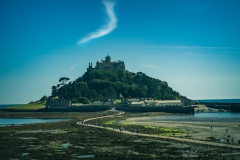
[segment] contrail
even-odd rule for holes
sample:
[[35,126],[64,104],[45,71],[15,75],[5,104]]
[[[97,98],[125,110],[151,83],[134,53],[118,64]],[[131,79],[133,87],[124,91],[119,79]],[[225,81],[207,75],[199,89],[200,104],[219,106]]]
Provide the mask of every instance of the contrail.
[[110,33],[111,32],[116,28],[117,28],[117,18],[116,18],[114,13],[113,8],[115,4],[114,2],[107,1],[103,1],[104,6],[105,4],[106,10],[106,11],[110,19],[110,21],[105,27],[101,28],[95,32],[93,32],[88,35],[80,40],[79,40],[77,44],[80,45],[93,39],[98,38]]

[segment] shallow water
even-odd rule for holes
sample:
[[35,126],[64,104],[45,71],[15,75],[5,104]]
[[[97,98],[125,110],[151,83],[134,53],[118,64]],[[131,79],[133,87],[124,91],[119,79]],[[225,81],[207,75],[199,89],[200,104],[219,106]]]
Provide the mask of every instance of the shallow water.
[[38,138],[32,137],[20,137],[17,139],[28,140],[36,139]]
[[43,123],[52,122],[56,122],[69,120],[71,119],[43,119],[27,118],[20,118],[22,119],[16,118],[0,118],[0,127],[2,126],[15,125],[28,124]]
[[19,131],[16,133],[44,133],[51,132],[49,133],[54,134],[66,133],[68,132],[60,129],[49,130],[47,129],[45,130],[39,129],[37,130],[29,130]]
[[73,157],[78,158],[94,158],[96,156],[94,155],[84,155],[72,154]]
[[68,148],[70,145],[69,141],[68,143],[65,143],[60,146],[63,148]]
[[0,109],[7,107],[16,106],[25,105],[23,104],[0,104]]
[[206,103],[240,103],[240,99],[207,99],[203,100],[194,100],[196,101]]
[[171,121],[226,121],[226,120],[235,122],[236,121],[240,121],[240,113],[221,112],[216,112],[214,113],[196,113],[193,115],[177,115],[165,116],[161,116],[153,118],[149,118],[150,120]]
[[197,117],[202,118],[240,118],[240,113],[223,112],[216,112],[214,113],[195,113],[194,117],[199,118]]
[[96,156],[94,155],[83,155],[79,156],[75,156],[78,158],[94,158]]
[[80,146],[73,146],[76,148],[84,149],[86,147]]
[[29,154],[30,153],[25,152],[27,153],[22,153],[22,156],[25,156]]

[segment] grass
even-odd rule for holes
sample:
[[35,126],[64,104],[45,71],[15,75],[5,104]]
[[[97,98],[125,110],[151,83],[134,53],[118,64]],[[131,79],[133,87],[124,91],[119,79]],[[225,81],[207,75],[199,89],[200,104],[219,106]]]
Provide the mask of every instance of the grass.
[[103,124],[113,125],[111,124],[116,124],[117,120],[111,120],[106,122]]
[[123,123],[123,125],[132,125],[137,123],[135,122],[127,122]]
[[129,125],[136,124],[136,122],[127,122],[119,124],[119,121],[121,120],[113,119],[115,120],[111,120],[104,122],[104,124],[111,125],[121,125],[119,126],[125,125],[123,126]]
[[115,103],[121,103],[121,99],[117,99],[116,98]]
[[23,105],[16,106],[6,107],[6,109],[17,110],[35,110],[44,109],[45,107],[45,103],[32,103]]
[[166,135],[167,134],[187,134],[190,132],[184,129],[174,128],[156,127],[158,126],[144,126],[144,128],[149,129],[155,130],[156,131],[160,134]]

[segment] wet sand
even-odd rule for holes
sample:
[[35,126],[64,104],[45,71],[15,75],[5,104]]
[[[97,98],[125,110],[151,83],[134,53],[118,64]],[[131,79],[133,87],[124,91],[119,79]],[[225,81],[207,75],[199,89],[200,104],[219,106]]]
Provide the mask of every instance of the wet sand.
[[[179,115],[175,115],[173,116],[169,116],[172,118],[167,118],[165,115],[161,120],[161,117],[157,117],[153,118],[147,117],[129,118],[120,122],[120,123],[127,124],[127,123],[132,124],[146,126],[152,126],[168,128],[176,128],[188,130],[190,134],[170,134],[169,136],[186,138],[191,139],[201,140],[208,141],[212,141],[222,143],[226,143],[228,139],[232,140],[233,138],[233,144],[237,145],[238,141],[239,138],[240,140],[240,117],[232,119],[230,118],[195,118],[197,119],[189,118],[183,118],[186,116],[182,115],[182,117]],[[189,117],[188,115],[185,117]],[[176,118],[173,117],[175,116]]]

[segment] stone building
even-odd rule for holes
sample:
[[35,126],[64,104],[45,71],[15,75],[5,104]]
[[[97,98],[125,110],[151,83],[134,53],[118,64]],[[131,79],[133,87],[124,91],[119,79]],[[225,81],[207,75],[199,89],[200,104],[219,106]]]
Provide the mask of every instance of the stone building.
[[96,62],[96,66],[97,67],[93,68],[92,63],[89,63],[89,67],[87,68],[88,72],[90,70],[97,70],[112,69],[121,69],[125,70],[125,66],[124,61],[119,61],[121,60],[115,61],[111,61],[111,57],[109,55],[105,57],[105,60],[101,60],[101,62],[96,61],[98,62]]
[[125,102],[127,105],[132,106],[139,106],[154,107],[168,107],[179,106],[183,106],[183,103],[179,100],[156,100],[150,99],[142,101],[139,99],[126,99]]
[[49,109],[51,108],[58,109],[69,109],[71,105],[71,100],[63,99],[55,99],[51,100],[47,100],[46,104],[46,108],[50,108]]

